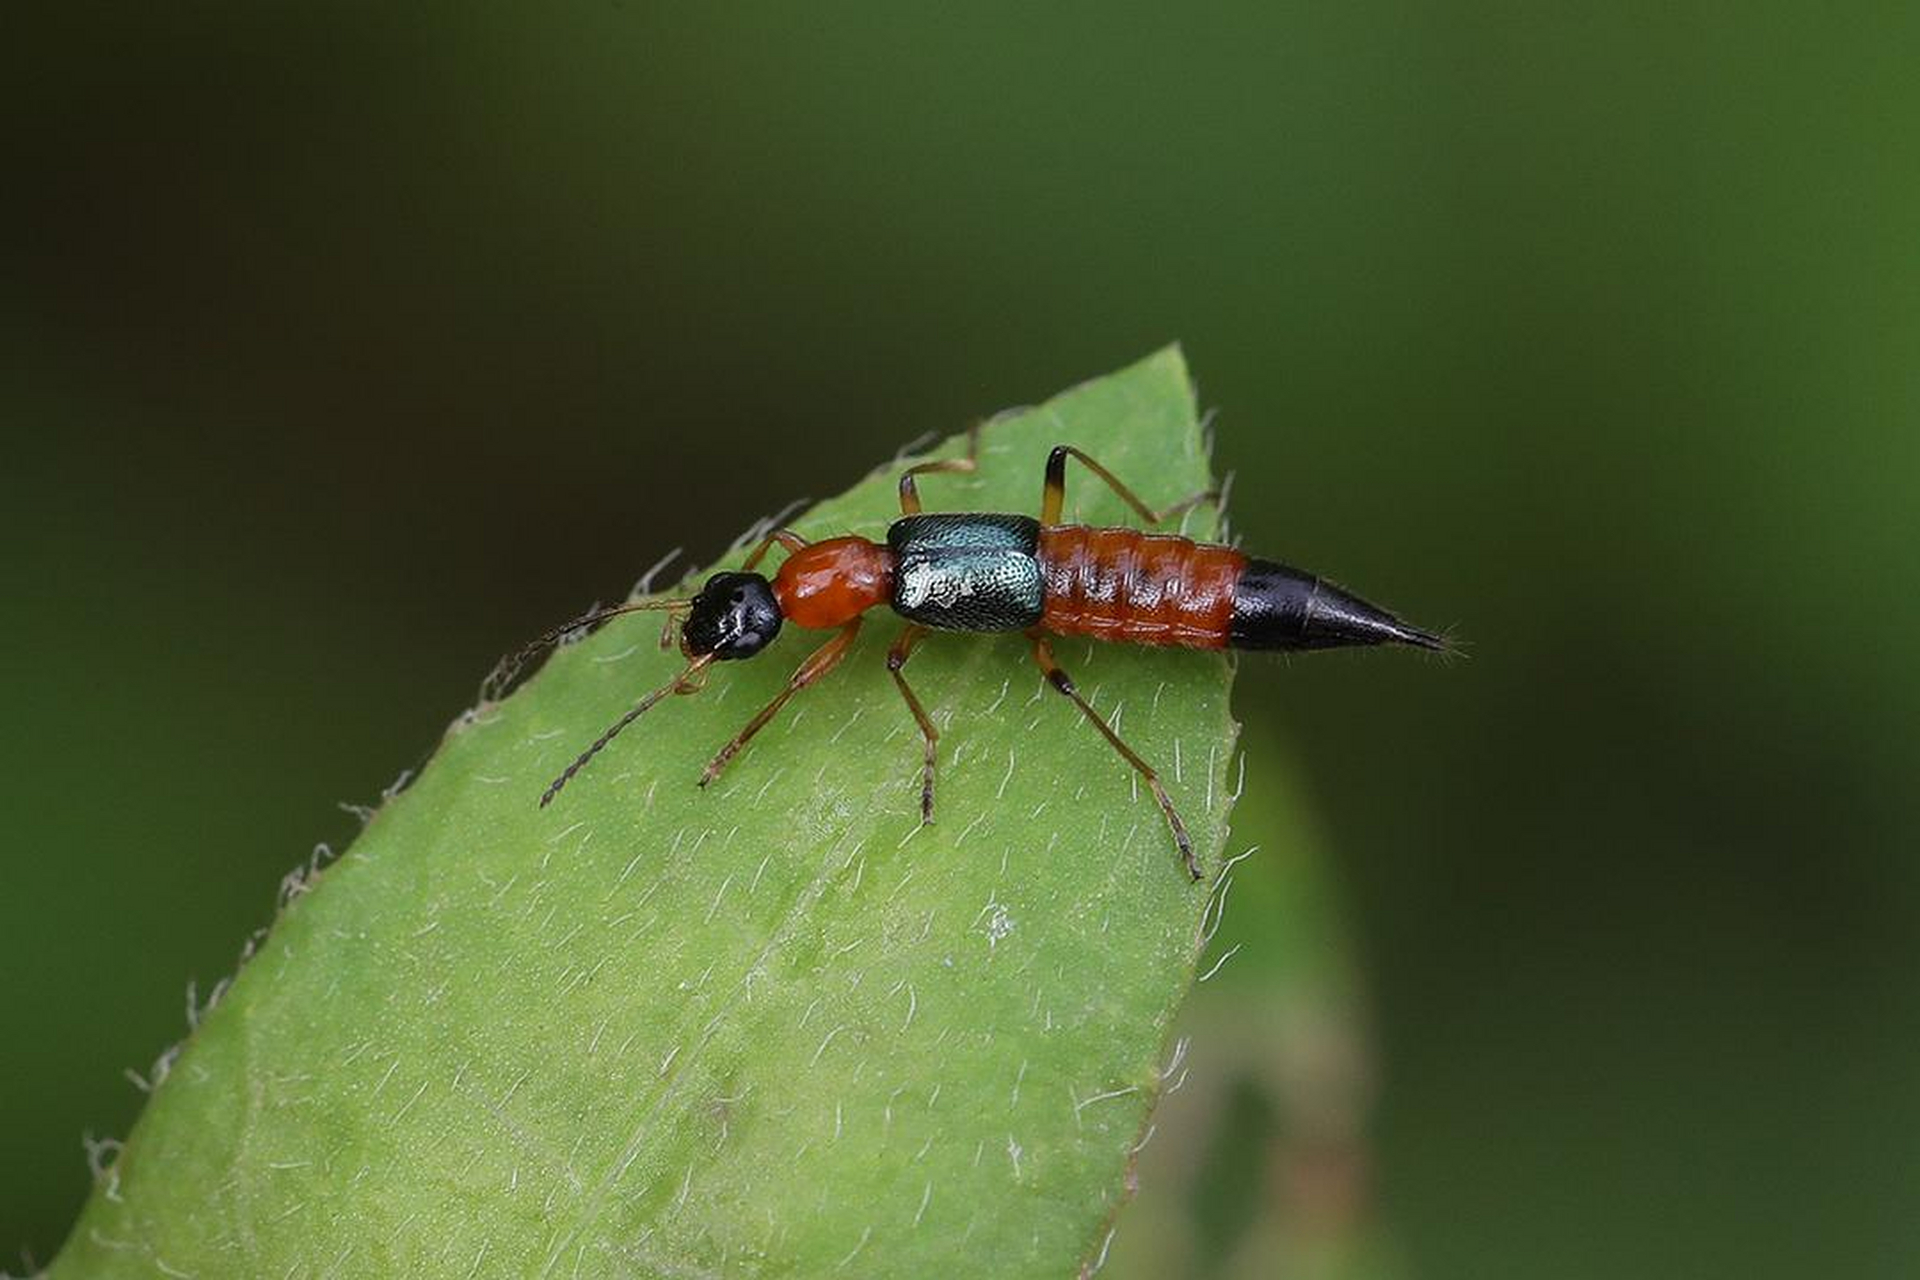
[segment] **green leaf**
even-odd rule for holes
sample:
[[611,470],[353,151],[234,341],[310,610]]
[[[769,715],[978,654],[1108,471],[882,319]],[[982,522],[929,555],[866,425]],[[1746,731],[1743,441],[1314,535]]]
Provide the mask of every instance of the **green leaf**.
[[[1068,1275],[1097,1252],[1128,1189],[1130,1157],[1161,1086],[1169,1021],[1192,976],[1209,889],[1187,880],[1159,810],[1099,734],[1040,680],[1022,637],[931,636],[907,670],[942,733],[937,821],[918,826],[919,739],[883,664],[896,626],[877,615],[844,666],[799,696],[710,789],[692,785],[710,753],[775,693],[819,636],[792,632],[759,660],[718,668],[702,694],[667,699],[618,740],[545,811],[534,803],[547,781],[633,699],[671,678],[681,660],[656,648],[658,617],[642,613],[561,650],[521,691],[458,722],[419,779],[293,901],[174,1063],[53,1268],[53,1276],[199,1276]],[[979,472],[925,479],[928,509],[1034,511],[1048,448],[1075,442],[1156,503],[1205,487],[1209,471],[1183,359],[1174,349],[985,428]],[[1208,868],[1220,863],[1234,738],[1223,657],[1065,643],[1057,651],[1081,689],[1163,773]],[[893,465],[790,523],[803,536],[880,536],[897,513]],[[1127,523],[1123,506],[1086,471],[1069,475],[1068,518]],[[1199,511],[1188,531],[1211,534],[1213,515]]]

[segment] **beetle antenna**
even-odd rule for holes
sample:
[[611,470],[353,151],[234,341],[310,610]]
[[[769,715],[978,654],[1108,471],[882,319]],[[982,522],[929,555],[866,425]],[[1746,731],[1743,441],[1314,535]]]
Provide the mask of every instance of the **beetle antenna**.
[[696,686],[688,683],[714,660],[714,654],[704,654],[694,658],[684,670],[670,682],[648,694],[610,726],[551,782],[541,796],[539,806],[545,808],[568,782],[632,722],[669,694],[679,692],[692,692]]
[[551,629],[500,660],[482,685],[482,696],[485,701],[498,701],[528,661],[542,651],[558,644],[570,634],[617,616],[633,612],[683,609],[691,604],[689,598],[632,602],[603,609],[595,609],[568,622]]

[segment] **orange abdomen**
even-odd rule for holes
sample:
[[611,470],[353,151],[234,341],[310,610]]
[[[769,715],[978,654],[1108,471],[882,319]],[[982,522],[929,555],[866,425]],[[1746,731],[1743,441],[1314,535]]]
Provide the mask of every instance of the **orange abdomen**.
[[1038,553],[1046,587],[1041,627],[1060,635],[1086,635],[1105,641],[1221,650],[1228,646],[1234,606],[1234,590],[1248,559],[1233,548],[1131,529],[1067,525],[1042,528]]

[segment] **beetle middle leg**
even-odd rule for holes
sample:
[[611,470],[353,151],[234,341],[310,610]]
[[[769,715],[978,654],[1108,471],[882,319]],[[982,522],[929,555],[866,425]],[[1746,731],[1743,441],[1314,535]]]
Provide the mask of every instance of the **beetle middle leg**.
[[770,721],[793,695],[833,669],[844,658],[859,630],[861,619],[856,616],[809,656],[791,676],[786,687],[710,760],[699,779],[699,785],[705,787],[715,779],[754,735]]
[[968,430],[968,447],[965,456],[920,463],[906,469],[899,477],[899,494],[903,515],[921,514],[922,506],[914,479],[915,475],[945,472],[970,473],[976,471],[981,424],[976,423]]
[[888,653],[888,669],[917,723],[922,737],[924,754],[921,801],[922,826],[933,821],[937,730],[903,675],[902,669],[919,641],[927,634],[928,628],[910,623],[900,634]]
[[1159,524],[1204,502],[1219,499],[1220,491],[1217,487],[1201,491],[1159,510],[1150,507],[1112,473],[1077,447],[1059,444],[1051,452],[1046,464],[1040,524],[1050,526],[1060,524],[1065,492],[1065,468],[1068,457],[1075,457],[1104,482],[1148,524]]
[[1043,632],[1029,631],[1034,659],[1052,686],[1073,702],[1113,746],[1144,778],[1169,825],[1187,870],[1196,882],[1203,878],[1189,835],[1156,771],[1121,739],[1104,718],[1079,695],[1071,677],[1055,662],[1050,642]]

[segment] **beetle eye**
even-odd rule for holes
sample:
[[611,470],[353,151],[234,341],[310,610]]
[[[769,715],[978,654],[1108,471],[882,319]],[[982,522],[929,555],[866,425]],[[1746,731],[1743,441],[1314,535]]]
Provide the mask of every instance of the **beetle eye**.
[[736,589],[732,595],[732,603],[736,605],[746,603],[747,595],[744,589]]

